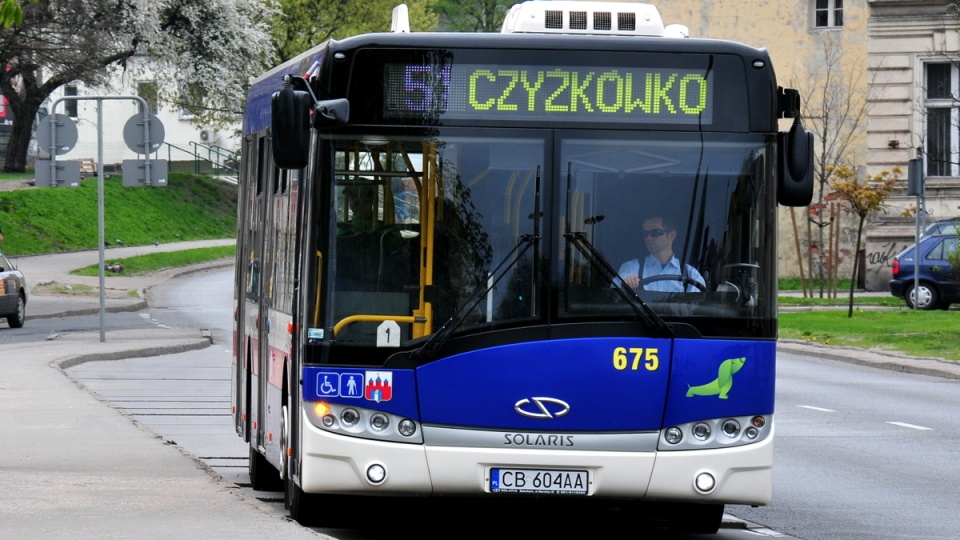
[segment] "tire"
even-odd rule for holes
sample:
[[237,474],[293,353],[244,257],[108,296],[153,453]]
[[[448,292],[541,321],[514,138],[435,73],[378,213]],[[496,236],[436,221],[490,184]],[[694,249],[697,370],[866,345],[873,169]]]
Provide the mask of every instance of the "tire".
[[25,322],[25,305],[26,301],[23,293],[18,294],[17,309],[16,313],[7,317],[9,327],[14,328],[21,328]]
[[280,479],[278,470],[261,454],[253,447],[253,446],[249,446],[249,463],[248,468],[250,479],[252,489],[259,491],[282,491],[284,486]]
[[918,291],[919,293],[916,308],[914,305],[914,288],[912,284],[909,285],[905,293],[905,299],[907,304],[911,309],[928,310],[932,310],[937,308],[939,304],[939,291],[928,283],[920,282]]

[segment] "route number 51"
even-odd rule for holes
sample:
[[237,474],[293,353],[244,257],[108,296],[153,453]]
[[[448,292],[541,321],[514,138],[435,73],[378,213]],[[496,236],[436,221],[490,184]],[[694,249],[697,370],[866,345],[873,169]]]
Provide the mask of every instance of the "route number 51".
[[629,369],[635,371],[639,370],[641,363],[647,371],[655,371],[659,368],[658,348],[628,348],[619,347],[614,349],[613,354],[613,365],[615,369],[620,371]]

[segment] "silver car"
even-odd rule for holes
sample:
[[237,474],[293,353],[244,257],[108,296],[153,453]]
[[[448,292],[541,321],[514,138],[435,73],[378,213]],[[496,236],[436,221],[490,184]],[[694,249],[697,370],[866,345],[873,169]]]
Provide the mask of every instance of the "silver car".
[[23,275],[1,251],[0,254],[0,319],[6,318],[11,328],[21,328],[25,321],[25,308],[27,300],[26,283]]

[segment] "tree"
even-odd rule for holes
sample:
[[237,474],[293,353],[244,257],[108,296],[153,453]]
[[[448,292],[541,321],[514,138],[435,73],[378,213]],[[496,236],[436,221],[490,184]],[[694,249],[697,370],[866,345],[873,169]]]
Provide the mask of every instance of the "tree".
[[[392,10],[399,2],[395,0],[278,0],[279,10],[273,23],[272,36],[277,55],[276,62],[282,63],[329,39],[340,39],[364,33],[389,31],[391,27]],[[407,0],[411,31],[428,31],[437,28],[437,15],[428,9],[427,0]]]
[[106,84],[111,70],[128,68],[127,61],[136,55],[149,58],[150,68],[157,81],[158,99],[172,101],[188,88],[190,97],[202,96],[202,100],[190,99],[176,105],[195,114],[195,121],[217,124],[236,120],[241,113],[246,87],[251,76],[262,71],[272,54],[267,23],[275,12],[270,4],[254,0],[41,0],[23,5],[23,17],[20,25],[0,30],[0,62],[7,67],[0,75],[0,89],[15,116],[3,168],[7,172],[23,172],[34,120],[42,104],[59,87],[75,81],[94,87]]
[[825,278],[825,248],[824,229],[831,224],[824,214],[825,192],[830,186],[831,173],[842,165],[849,165],[852,161],[849,152],[867,118],[868,103],[860,69],[843,69],[843,45],[839,40],[838,33],[824,33],[819,44],[820,49],[816,65],[811,67],[800,83],[796,85],[804,99],[803,110],[805,125],[816,136],[815,175],[817,188],[817,201],[811,208],[809,219],[817,228],[818,277],[820,286],[820,296],[823,297]]
[[507,12],[516,2],[512,0],[434,0],[431,5],[431,9],[440,15],[446,29],[453,31],[466,32],[496,32],[500,31]]
[[[859,254],[862,234],[865,222],[868,217],[875,214],[884,207],[886,199],[891,195],[902,172],[900,168],[896,167],[890,171],[883,171],[872,178],[862,181],[858,177],[852,168],[844,166],[832,168],[828,171],[834,178],[832,186],[840,199],[846,202],[850,209],[858,218],[855,255]],[[848,318],[852,317],[854,291],[859,265],[855,262],[852,273],[849,296]]]

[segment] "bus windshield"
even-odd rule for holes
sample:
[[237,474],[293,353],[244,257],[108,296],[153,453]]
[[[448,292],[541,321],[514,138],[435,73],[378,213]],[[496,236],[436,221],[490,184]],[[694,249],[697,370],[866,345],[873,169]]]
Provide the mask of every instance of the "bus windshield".
[[335,262],[328,313],[336,344],[406,347],[452,323],[459,334],[520,325],[636,319],[636,302],[644,301],[663,318],[702,318],[702,334],[727,335],[754,322],[772,318],[772,270],[759,267],[761,238],[775,230],[772,212],[758,210],[757,199],[769,197],[763,179],[770,175],[772,142],[764,137],[646,132],[627,136],[575,131],[473,129],[469,131],[450,128],[432,132],[431,137],[359,136],[334,139]]

